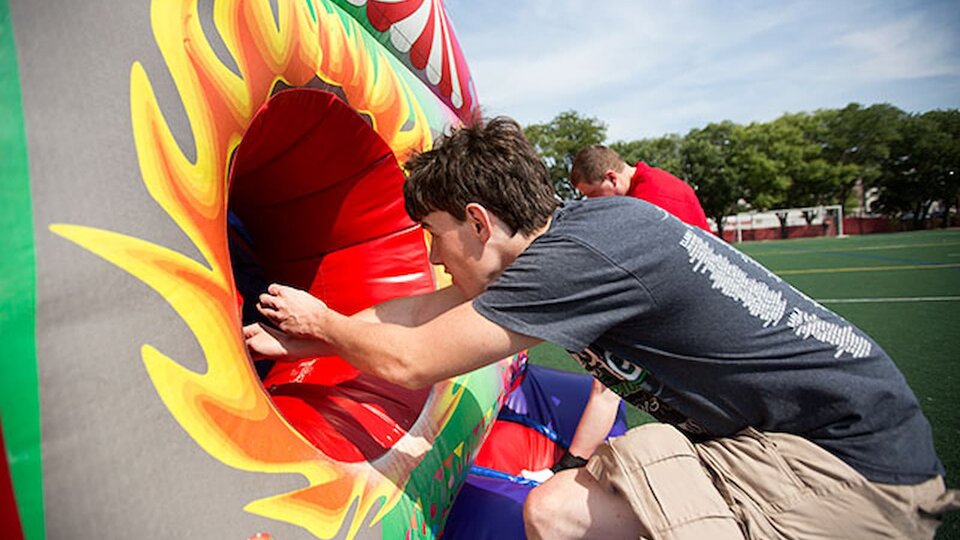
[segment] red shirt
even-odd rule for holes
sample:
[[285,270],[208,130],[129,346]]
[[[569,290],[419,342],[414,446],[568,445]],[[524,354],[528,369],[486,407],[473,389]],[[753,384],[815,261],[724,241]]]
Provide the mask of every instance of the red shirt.
[[693,189],[686,183],[666,171],[650,166],[643,162],[637,162],[636,170],[631,180],[631,186],[627,194],[654,204],[662,208],[686,223],[703,229],[712,232],[707,222],[705,214]]

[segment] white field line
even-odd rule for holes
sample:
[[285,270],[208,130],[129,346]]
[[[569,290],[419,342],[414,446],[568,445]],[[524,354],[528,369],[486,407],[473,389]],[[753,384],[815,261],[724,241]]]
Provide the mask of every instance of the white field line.
[[939,243],[905,244],[848,247],[841,247],[825,249],[817,249],[806,252],[799,250],[774,249],[768,252],[758,251],[755,255],[759,257],[770,255],[795,255],[803,253],[817,254],[818,253],[838,253],[864,251],[875,251],[932,247],[947,247],[960,245],[960,243],[954,242],[941,242]]
[[900,297],[878,298],[853,298],[831,299],[817,299],[817,302],[824,303],[844,304],[863,303],[886,303],[909,302],[951,302],[960,301],[960,296],[935,296],[933,297]]
[[835,268],[817,268],[794,270],[771,270],[774,274],[782,275],[821,274],[859,272],[886,271],[919,270],[941,269],[948,268],[960,268],[960,263],[956,264],[952,263],[934,263],[933,264],[911,265],[876,266]]

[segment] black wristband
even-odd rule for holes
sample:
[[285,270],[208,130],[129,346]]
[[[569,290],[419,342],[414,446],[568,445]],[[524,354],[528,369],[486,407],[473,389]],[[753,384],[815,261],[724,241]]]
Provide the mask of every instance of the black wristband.
[[579,468],[585,466],[589,460],[574,455],[570,453],[568,448],[563,455],[550,469],[554,473],[564,470],[574,468]]

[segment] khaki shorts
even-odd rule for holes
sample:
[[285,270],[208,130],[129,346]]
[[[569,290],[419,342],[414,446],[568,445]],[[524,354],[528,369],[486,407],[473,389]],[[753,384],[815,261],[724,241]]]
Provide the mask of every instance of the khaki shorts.
[[652,540],[720,539],[907,538],[933,538],[943,512],[960,507],[958,493],[945,490],[942,478],[936,477],[912,487],[871,483],[845,463],[809,441],[793,435],[746,430],[735,436],[694,444],[673,427],[663,424],[646,424],[600,446],[586,468],[606,488],[625,495]]

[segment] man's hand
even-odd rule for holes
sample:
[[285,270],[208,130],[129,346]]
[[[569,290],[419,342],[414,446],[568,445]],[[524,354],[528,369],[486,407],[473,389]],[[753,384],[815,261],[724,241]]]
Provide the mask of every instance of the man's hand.
[[305,291],[277,284],[271,284],[268,288],[266,293],[260,295],[257,309],[287,335],[294,338],[318,338],[321,321],[323,316],[329,309],[324,302],[314,297]]
[[324,343],[314,340],[294,338],[280,331],[254,323],[243,328],[243,334],[248,352],[253,360],[268,359],[282,361],[290,361],[313,356],[326,356],[332,354]]

